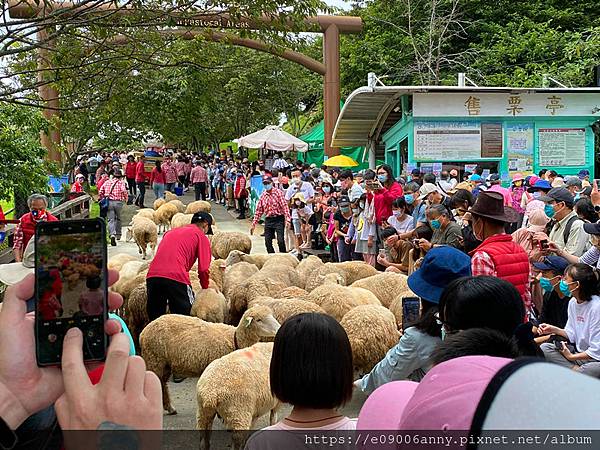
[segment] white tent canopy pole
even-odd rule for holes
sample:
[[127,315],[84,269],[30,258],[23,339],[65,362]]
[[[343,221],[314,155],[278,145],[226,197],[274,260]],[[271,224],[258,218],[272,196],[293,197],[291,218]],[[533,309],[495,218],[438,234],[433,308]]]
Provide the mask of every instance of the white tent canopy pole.
[[287,151],[295,151],[304,152],[308,151],[308,144],[283,130],[277,126],[267,126],[267,127],[254,133],[238,138],[238,146],[252,149],[259,148],[282,152]]

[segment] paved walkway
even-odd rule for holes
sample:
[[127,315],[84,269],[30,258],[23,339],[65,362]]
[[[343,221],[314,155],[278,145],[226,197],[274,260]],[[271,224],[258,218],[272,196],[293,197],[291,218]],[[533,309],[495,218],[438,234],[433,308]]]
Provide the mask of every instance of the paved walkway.
[[[241,220],[237,220],[233,210],[229,211],[223,206],[212,202],[212,214],[220,231],[249,233],[251,219]],[[122,238],[116,247],[109,246],[108,250],[109,258],[114,255],[124,253],[139,256],[137,245],[133,241],[129,242],[125,242],[126,233],[126,229],[131,219],[139,209],[135,206],[131,205],[127,205],[123,207],[122,218]],[[264,239],[260,235],[263,231],[262,226],[258,225],[252,238],[252,253],[266,253],[266,249],[264,243]],[[179,199],[186,205],[194,201],[194,196],[193,192],[187,192]],[[150,197],[146,196],[146,205],[150,207],[153,201],[153,195],[150,191]],[[162,237],[162,234],[159,238],[159,244]]]
[[[164,430],[194,430],[196,426],[196,388],[197,378],[189,378],[178,384],[168,382],[172,404],[179,414],[171,416],[165,416],[164,423]],[[249,234],[250,219],[237,221],[235,211],[228,211],[225,207],[212,203],[212,214],[215,218],[218,229],[222,231],[235,231]],[[122,238],[116,247],[109,246],[109,257],[121,253],[126,253],[139,257],[137,246],[134,242],[125,242],[126,231],[124,228]],[[352,400],[341,412],[353,418],[358,416],[360,409],[366,398],[364,394],[355,391]],[[231,439],[230,433],[213,433],[211,441],[211,447],[217,449],[230,448]],[[263,232],[262,226],[257,225],[255,232],[251,237],[253,246],[252,253],[266,253],[264,238],[259,235]],[[132,205],[123,207],[122,223],[125,228],[138,208]],[[269,415],[260,418],[256,424],[256,428],[262,428],[269,425]],[[185,205],[194,201],[194,193],[187,192],[181,199]],[[223,424],[217,417],[213,425],[215,430],[223,430]],[[291,407],[285,407],[281,410],[279,420],[290,413]],[[146,200],[147,207],[152,204],[152,192]],[[194,447],[197,442],[187,442],[186,448]]]

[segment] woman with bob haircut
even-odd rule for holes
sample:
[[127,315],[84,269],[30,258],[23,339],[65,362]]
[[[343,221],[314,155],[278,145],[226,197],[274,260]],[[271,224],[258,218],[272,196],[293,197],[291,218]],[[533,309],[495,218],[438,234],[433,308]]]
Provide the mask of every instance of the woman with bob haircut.
[[270,368],[270,384],[273,395],[282,402],[291,404],[293,408],[292,412],[280,422],[265,429],[272,430],[318,429],[339,430],[351,430],[356,428],[356,419],[350,419],[339,413],[338,409],[351,400],[353,385],[353,369],[352,354],[349,340],[345,331],[339,323],[331,316],[319,313],[304,313],[292,317],[285,321],[276,334]]

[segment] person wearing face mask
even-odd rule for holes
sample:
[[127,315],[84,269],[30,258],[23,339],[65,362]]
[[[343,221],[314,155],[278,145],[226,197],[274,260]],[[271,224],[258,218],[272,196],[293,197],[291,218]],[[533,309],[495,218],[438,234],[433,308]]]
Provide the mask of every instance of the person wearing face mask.
[[[285,198],[289,203],[293,196],[299,193],[303,195],[307,207],[312,211],[312,204],[314,200],[315,193],[312,184],[308,182],[302,181],[302,172],[298,169],[294,169],[291,173],[292,178],[290,185],[285,194]],[[304,242],[302,238],[302,229],[300,220],[296,209],[292,208],[291,218],[295,236],[296,236],[296,243],[294,252],[299,254],[302,244],[308,244]]]
[[404,197],[398,197],[392,204],[392,215],[386,220],[387,224],[394,228],[398,234],[407,233],[414,229],[414,224],[413,217],[406,213],[407,205]]
[[32,194],[27,200],[27,205],[31,211],[20,217],[19,222],[15,228],[13,244],[13,251],[16,262],[21,262],[24,250],[30,240],[35,234],[36,227],[37,223],[46,221],[49,222],[58,221],[59,219],[53,215],[47,210],[48,204],[48,200],[46,196],[41,194]]
[[549,240],[558,248],[571,255],[579,257],[585,252],[589,241],[589,236],[583,229],[584,222],[578,217],[576,212],[573,211],[574,203],[573,197],[567,189],[561,187],[553,189],[539,199],[545,203],[544,213],[549,217],[554,220],[554,224],[551,229],[549,235],[545,235],[545,233],[538,233],[534,238],[539,241],[545,240]]
[[584,223],[583,228],[584,232],[590,235],[590,239],[591,247],[580,257],[575,256],[570,254],[563,249],[559,248],[555,243],[550,241],[548,244],[549,248],[549,251],[559,256],[564,258],[572,264],[581,263],[586,264],[597,269],[600,269],[600,223]]
[[310,224],[311,217],[313,216],[313,209],[307,206],[306,201],[302,193],[298,193],[291,199],[292,206],[292,210],[295,210],[298,216],[301,228],[301,234],[304,244],[300,246],[300,249],[311,249],[311,235],[312,227]]
[[349,198],[346,196],[341,196],[338,202],[339,207],[334,216],[335,236],[336,236],[338,256],[339,262],[349,261],[352,259],[351,252],[351,244],[346,242],[346,239],[350,224],[350,221],[352,217],[352,212]]
[[355,183],[353,174],[351,170],[348,169],[341,172],[339,176],[339,180],[341,184],[342,192],[345,192],[351,201],[359,198],[364,193],[364,189],[357,183]]
[[552,189],[551,184],[546,180],[537,179],[531,185],[532,181],[530,178],[530,186],[527,190],[532,196],[534,200],[538,200],[544,195]]
[[483,243],[470,252],[473,276],[484,275],[493,276],[504,279],[516,287],[524,303],[526,312],[531,311],[531,296],[529,278],[530,269],[528,256],[522,247],[513,242],[511,235],[505,233],[505,223],[512,223],[518,220],[518,214],[511,208],[505,208],[503,196],[496,192],[484,192],[480,193],[473,207],[469,210],[471,218],[474,236]]
[[[555,341],[542,344],[541,348],[547,360],[591,376],[600,377],[600,298],[598,294],[598,275],[591,267],[585,264],[572,264],[566,268],[564,277],[560,282],[560,290],[566,297],[570,297],[568,308],[568,318],[564,329],[544,322],[540,325],[538,331],[540,335],[556,335]],[[563,340],[567,340],[569,344]]]
[[[569,191],[575,198],[578,194],[577,193],[582,190],[582,181],[576,176],[570,176],[565,179],[565,185],[564,187],[569,190]],[[579,199],[577,198],[576,202]]]
[[[518,213],[520,218],[517,224],[517,229],[521,226],[523,219],[526,204],[529,199],[524,184],[525,177],[521,173],[517,173],[513,175],[511,188],[510,191],[510,206]],[[526,198],[524,202],[524,195]]]
[[380,236],[382,223],[391,215],[392,209],[392,202],[397,198],[403,196],[403,190],[401,185],[395,181],[391,167],[387,164],[383,164],[378,167],[376,172],[377,182],[375,185],[374,198],[375,218],[378,228],[378,242],[381,244]]
[[436,246],[451,246],[462,250],[462,234],[460,225],[450,219],[448,211],[443,205],[436,204],[428,207],[427,212],[427,217],[429,224],[433,231],[431,242],[424,239],[418,239],[418,247],[426,253]]
[[564,328],[567,322],[568,316],[568,305],[570,299],[560,290],[560,282],[569,263],[566,259],[555,255],[545,256],[542,262],[534,262],[533,266],[539,273],[536,278],[539,285],[543,292],[543,299],[541,308],[541,312],[538,318],[539,322],[555,326],[559,328]]
[[290,209],[284,195],[283,191],[273,188],[273,181],[271,177],[266,176],[262,179],[264,190],[257,203],[254,216],[250,230],[251,236],[254,232],[256,225],[263,215],[265,216],[264,231],[265,245],[268,253],[275,253],[273,246],[273,240],[277,235],[277,240],[279,252],[286,253],[286,245],[284,233],[286,225],[290,223]]

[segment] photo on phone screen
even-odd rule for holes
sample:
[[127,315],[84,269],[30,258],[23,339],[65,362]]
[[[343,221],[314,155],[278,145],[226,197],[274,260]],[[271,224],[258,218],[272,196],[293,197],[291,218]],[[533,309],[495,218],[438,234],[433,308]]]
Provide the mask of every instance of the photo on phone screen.
[[105,224],[102,219],[78,220],[79,221],[43,222],[38,224],[36,229],[35,252],[36,257],[35,276],[36,318],[35,322],[37,359],[39,365],[58,365],[61,361],[63,340],[68,328],[78,327],[83,333],[83,352],[85,360],[104,360],[108,341],[104,331],[104,324],[107,318],[107,254]]
[[402,327],[403,331],[409,326],[416,322],[419,318],[420,314],[420,301],[419,297],[402,297],[402,309],[403,313],[402,320]]

